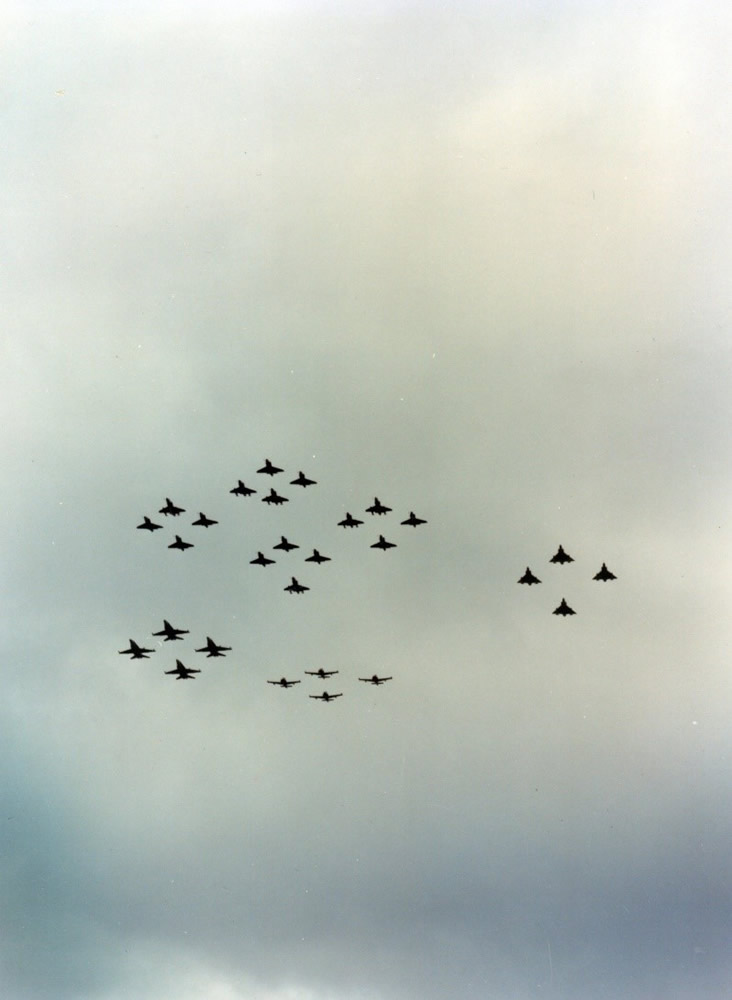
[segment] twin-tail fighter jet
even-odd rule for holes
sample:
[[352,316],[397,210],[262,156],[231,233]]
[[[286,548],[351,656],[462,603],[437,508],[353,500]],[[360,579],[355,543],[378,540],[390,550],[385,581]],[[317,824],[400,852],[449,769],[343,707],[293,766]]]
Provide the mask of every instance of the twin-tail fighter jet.
[[529,567],[527,567],[525,572],[521,578],[517,582],[520,584],[532,585],[535,584],[540,584],[541,580],[532,573]]
[[285,537],[286,536],[281,536],[281,541],[272,547],[273,549],[277,549],[285,551],[290,551],[299,548],[297,544],[289,542]]
[[383,515],[391,511],[392,509],[382,504],[376,496],[374,499],[374,504],[366,509],[366,512],[375,515]]
[[560,604],[552,613],[555,615],[563,615],[561,616],[575,615],[576,613],[567,603],[565,599],[563,598]]
[[293,575],[291,584],[284,587],[284,590],[292,594],[300,594],[304,592],[309,590],[310,588],[306,586],[299,583]]
[[606,581],[613,580],[617,579],[616,575],[607,569],[606,564],[603,562],[602,566],[599,572],[593,576],[593,580],[602,581]]
[[310,698],[325,701],[323,702],[328,702],[342,696],[342,693],[329,694],[326,690],[320,695],[309,695]]
[[176,669],[165,671],[165,674],[172,675],[177,675],[176,680],[185,679],[196,679],[193,675],[201,672],[200,669],[188,668],[178,659],[176,661]]
[[262,502],[269,504],[281,505],[288,502],[288,498],[278,495],[272,487],[268,496],[262,498]]
[[188,634],[189,630],[174,627],[166,620],[164,620],[162,631],[151,633],[155,636],[163,636],[165,642],[170,641],[181,640],[183,634]]
[[300,471],[297,478],[291,481],[290,485],[298,485],[304,487],[317,484],[315,481],[305,476],[303,472]]
[[381,549],[385,551],[389,548],[396,547],[396,543],[392,543],[385,540],[384,536],[380,534],[379,539],[376,543],[374,543],[369,547]]
[[359,678],[359,682],[360,681],[372,684],[377,686],[386,682],[394,678],[390,677],[379,677],[375,674],[368,678]]
[[364,523],[363,521],[355,518],[347,511],[346,516],[343,520],[338,522],[338,525],[346,528],[355,527]]
[[153,522],[148,516],[144,516],[143,523],[136,525],[137,529],[147,530],[153,532],[156,530],[161,530],[163,526]]
[[220,523],[216,520],[208,518],[203,512],[199,512],[199,518],[192,522],[192,525],[197,526],[202,526],[207,528],[212,525]]
[[264,466],[256,471],[260,474],[266,474],[272,476],[279,473],[283,471],[282,469],[277,467],[273,465],[267,457]]
[[566,553],[561,544],[556,552],[555,554],[550,560],[551,563],[556,563],[560,564],[572,562],[575,560]]
[[426,519],[422,519],[415,516],[414,512],[410,511],[409,517],[400,523],[403,525],[409,525],[415,527],[421,524],[427,523]]
[[338,673],[339,670],[327,671],[322,668],[320,668],[316,671],[304,671],[305,674],[312,676],[316,676],[322,679],[325,679]]
[[237,486],[229,491],[232,494],[239,496],[248,496],[256,493],[257,491],[251,488],[249,488],[239,479]]
[[174,549],[178,549],[183,551],[191,547],[194,547],[192,543],[188,543],[183,541],[180,536],[176,534],[174,542],[168,545],[168,548]]
[[279,680],[268,680],[267,683],[285,688],[289,688],[297,684],[301,683],[300,680],[288,680],[284,677]]
[[136,643],[133,639],[130,639],[130,644],[129,648],[118,652],[122,655],[130,655],[132,659],[149,658],[149,654],[155,652],[155,650],[142,647]]
[[166,497],[166,505],[160,509],[159,513],[169,516],[178,516],[186,510],[176,506],[170,499]]
[[225,647],[214,642],[214,640],[207,636],[206,646],[195,650],[197,652],[205,652],[208,658],[225,656],[226,652],[231,650],[231,647]]
[[271,564],[275,564],[275,560],[270,559],[263,555],[262,551],[259,551],[256,558],[250,560],[250,564],[260,565],[264,567]]
[[308,557],[306,557],[304,561],[310,562],[314,562],[319,564],[327,561],[331,561],[331,557],[324,556],[316,549],[314,549],[312,555]]

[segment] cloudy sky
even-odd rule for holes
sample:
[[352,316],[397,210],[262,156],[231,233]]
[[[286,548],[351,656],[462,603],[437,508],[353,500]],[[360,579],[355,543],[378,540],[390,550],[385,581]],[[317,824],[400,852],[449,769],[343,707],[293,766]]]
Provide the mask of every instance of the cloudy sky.
[[[698,2],[386,2],[197,3],[59,4],[9,3],[2,17],[2,227],[2,672],[0,715],[0,989],[8,1000],[717,1000],[732,990],[730,584],[729,73],[732,20],[722,4]],[[233,650],[216,661],[193,651],[208,634]],[[178,644],[152,638],[165,618],[190,631]],[[202,672],[189,684],[165,675],[177,658]],[[146,661],[119,656],[131,637],[156,649]],[[186,510],[175,522],[156,513],[168,496]],[[256,472],[267,456],[286,471],[271,482]],[[279,508],[259,502],[271,484],[290,500]],[[364,512],[376,495],[394,510],[380,519]],[[344,696],[330,705],[306,697],[326,686]],[[229,493],[239,478],[260,492],[244,500]],[[300,597],[283,591],[293,573],[311,589]],[[366,522],[352,532],[336,526],[347,510]],[[302,561],[314,546],[333,559],[322,567]],[[159,533],[136,531],[144,514],[165,524]],[[301,469],[318,483],[308,490],[288,485]],[[195,546],[183,553],[167,549],[176,531]],[[301,546],[289,554],[272,550],[282,533]],[[394,679],[378,689],[357,680],[376,672]],[[287,692],[264,682],[285,676],[303,682]],[[220,523],[208,530],[190,525],[200,510]],[[303,673],[321,667],[340,671],[325,683]],[[277,561],[266,569],[248,564],[260,549]],[[411,510],[429,522],[416,529],[399,525]],[[560,542],[575,562],[548,563]],[[592,581],[604,560],[618,580]],[[516,586],[528,565],[542,585]],[[577,615],[551,615],[564,596]],[[398,547],[372,550],[380,531]]]

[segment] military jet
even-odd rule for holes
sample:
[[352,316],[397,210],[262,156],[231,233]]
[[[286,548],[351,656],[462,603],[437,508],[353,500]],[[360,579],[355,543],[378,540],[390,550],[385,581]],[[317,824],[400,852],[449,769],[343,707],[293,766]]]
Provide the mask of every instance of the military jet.
[[277,467],[272,464],[268,458],[266,458],[264,466],[256,471],[260,474],[266,474],[272,476],[283,471],[282,469]]
[[527,566],[526,571],[523,575],[518,581],[519,584],[525,584],[529,585],[541,583],[540,579],[534,575],[531,571]]
[[152,633],[155,636],[164,636],[164,641],[169,641],[180,640],[183,634],[188,634],[189,630],[174,627],[166,620],[164,620],[163,629],[160,631]]
[[148,516],[144,516],[143,523],[136,526],[139,529],[148,530],[152,532],[162,529],[162,526],[156,523],[153,523]]
[[352,517],[351,513],[347,511],[346,517],[342,521],[338,522],[338,525],[344,527],[344,528],[355,527],[364,523],[363,521]]
[[250,560],[250,564],[257,564],[266,567],[267,565],[274,564],[275,560],[270,559],[264,556],[260,550],[255,559]]
[[159,512],[165,515],[178,516],[186,510],[176,506],[170,499],[166,497],[166,505],[160,509]]
[[387,549],[392,547],[396,547],[396,543],[393,543],[386,541],[383,535],[379,535],[379,540],[375,543],[374,543],[369,547],[375,548],[379,548],[385,551]]
[[575,615],[576,613],[567,603],[565,599],[563,598],[560,604],[553,612],[554,615],[563,615],[561,616]]
[[313,554],[305,559],[304,561],[315,562],[319,564],[327,561],[331,561],[330,557],[323,556],[317,549],[313,549]]
[[383,515],[393,510],[380,503],[378,497],[374,497],[374,504],[366,509],[367,512],[373,515]]
[[130,655],[132,659],[149,658],[149,654],[156,651],[153,649],[148,649],[140,646],[132,639],[130,639],[130,648],[118,652],[122,655]]
[[290,593],[299,594],[309,590],[310,588],[306,586],[299,583],[293,575],[292,579],[292,583],[284,588],[284,590]]
[[321,700],[325,702],[328,702],[342,696],[342,693],[330,694],[325,690],[321,695],[309,695],[310,698],[315,699]]
[[195,526],[203,526],[207,528],[212,525],[220,523],[217,520],[211,519],[201,512],[199,512],[199,518],[191,523]]
[[601,569],[593,578],[593,580],[605,581],[617,579],[616,575],[607,569],[606,564],[603,562]]
[[229,491],[232,494],[240,496],[246,496],[251,495],[257,492],[257,491],[251,488],[246,487],[244,483],[239,479],[236,487]]
[[291,485],[298,485],[304,487],[317,484],[314,480],[310,479],[304,475],[302,471],[300,471],[297,478],[291,481]]
[[226,647],[216,644],[211,638],[207,636],[206,646],[195,650],[197,652],[205,652],[209,658],[212,657],[216,657],[225,656],[225,652],[231,650],[231,647]]
[[573,558],[566,553],[561,544],[556,553],[550,560],[551,563],[565,563],[574,562]]
[[305,674],[312,676],[316,676],[322,679],[324,679],[334,675],[338,673],[338,670],[330,671],[326,671],[322,668],[320,668],[316,671],[304,671]]
[[276,491],[272,488],[269,495],[262,498],[262,502],[270,504],[280,505],[286,502],[288,502],[288,498],[283,497],[276,493]]
[[289,542],[285,537],[286,536],[281,536],[281,541],[272,547],[275,549],[279,549],[285,551],[290,551],[299,548],[297,544]]
[[418,525],[427,523],[427,521],[423,519],[419,518],[415,516],[414,512],[410,511],[409,517],[405,520],[400,523],[403,525],[410,525],[414,527],[418,526]]
[[300,680],[288,680],[283,677],[279,680],[268,680],[267,683],[285,688],[288,688],[300,683]]
[[165,671],[165,674],[172,675],[177,675],[176,679],[195,679],[193,675],[201,672],[200,669],[188,668],[178,659],[176,661],[176,666],[173,670]]
[[174,549],[178,549],[182,551],[188,548],[193,547],[193,543],[188,543],[183,541],[180,536],[176,534],[174,542],[168,545],[168,548]]
[[375,685],[379,685],[384,683],[394,678],[391,677],[378,677],[376,674],[369,678],[359,678],[359,681],[361,681]]

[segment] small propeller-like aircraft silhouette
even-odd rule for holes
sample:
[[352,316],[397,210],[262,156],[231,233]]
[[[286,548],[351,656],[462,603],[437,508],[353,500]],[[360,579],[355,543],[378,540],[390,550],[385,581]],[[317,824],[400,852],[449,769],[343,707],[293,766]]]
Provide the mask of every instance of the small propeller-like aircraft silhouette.
[[319,564],[327,561],[331,561],[331,557],[324,556],[316,549],[314,549],[312,556],[306,557],[304,561],[310,562],[314,562]]
[[393,543],[386,541],[383,535],[379,535],[379,540],[375,543],[374,543],[369,547],[381,549],[385,551],[389,548],[396,547],[396,543]]
[[176,506],[170,499],[166,497],[166,505],[160,509],[159,513],[169,516],[178,516],[186,510]]
[[316,671],[304,671],[305,674],[312,676],[316,676],[322,679],[325,679],[338,673],[339,670],[327,671],[322,668],[320,668]]
[[284,590],[290,593],[295,594],[300,594],[305,592],[309,590],[310,588],[306,586],[299,583],[293,575],[291,584],[284,587]]
[[553,557],[551,557],[550,562],[560,564],[572,562],[575,560],[566,553],[560,544],[557,551]]
[[368,683],[375,685],[380,685],[394,678],[390,677],[379,677],[375,674],[368,678],[359,678],[359,682],[360,681]]
[[148,516],[144,516],[143,523],[136,525],[137,529],[147,530],[153,532],[156,530],[161,530],[163,526],[153,522]]
[[277,549],[285,551],[290,551],[299,548],[298,545],[290,542],[284,537],[286,536],[281,536],[281,541],[272,547],[273,549]]
[[273,465],[267,457],[264,466],[256,471],[260,474],[266,474],[272,476],[279,473],[283,471],[282,469],[277,467]]
[[603,562],[601,569],[598,573],[594,575],[593,580],[604,581],[614,580],[617,579],[616,575],[607,569],[606,564]]
[[291,481],[291,485],[298,485],[304,487],[317,484],[317,482],[305,476],[303,472],[300,471],[297,478]]
[[563,598],[560,604],[552,613],[555,615],[563,615],[561,616],[575,615],[576,613],[567,603],[565,599]]
[[288,502],[288,498],[278,495],[272,487],[268,496],[262,498],[262,502],[269,504],[281,505]]
[[403,525],[410,525],[414,527],[428,522],[424,519],[416,517],[413,511],[410,511],[409,517],[400,523]]
[[355,518],[347,511],[346,516],[343,520],[338,522],[338,525],[346,528],[355,527],[364,523],[363,521]]
[[289,688],[297,684],[301,683],[300,680],[288,680],[284,677],[279,680],[268,680],[267,683],[273,685],[279,686],[283,688]]
[[382,504],[376,496],[374,499],[374,504],[366,509],[366,512],[375,515],[383,515],[391,511],[392,509]]
[[218,644],[211,638],[207,636],[206,646],[195,650],[197,652],[205,652],[209,658],[212,657],[216,657],[225,656],[225,653],[231,650],[231,647],[226,647]]
[[329,694],[326,690],[320,695],[309,695],[309,698],[314,699],[321,700],[325,702],[331,701],[342,696],[342,693]]
[[220,523],[216,520],[208,518],[203,512],[199,512],[199,518],[192,522],[192,525],[197,526],[202,526],[207,528],[212,525]]
[[250,564],[257,564],[266,567],[267,565],[274,564],[275,560],[270,559],[263,555],[262,551],[259,551],[256,558],[250,560]]
[[193,543],[188,543],[183,541],[180,536],[176,534],[174,542],[168,545],[168,548],[173,549],[178,549],[183,551],[193,546],[194,548]]
[[129,639],[130,644],[129,648],[118,652],[122,655],[130,655],[132,659],[149,658],[149,654],[154,653],[155,650],[142,647],[136,643],[133,639]]
[[181,640],[183,634],[188,634],[189,630],[174,627],[166,620],[164,620],[162,631],[152,632],[153,636],[164,636],[164,641],[170,641]]
[[518,581],[519,584],[524,584],[529,585],[536,584],[540,584],[541,580],[532,573],[529,567],[527,567],[525,572],[521,578]]
[[177,675],[176,680],[185,679],[196,679],[193,675],[201,672],[200,669],[188,668],[178,659],[176,661],[176,669],[165,671],[165,674],[172,675]]
[[248,496],[256,493],[257,491],[255,489],[249,488],[239,479],[237,486],[229,491],[232,494],[239,496]]

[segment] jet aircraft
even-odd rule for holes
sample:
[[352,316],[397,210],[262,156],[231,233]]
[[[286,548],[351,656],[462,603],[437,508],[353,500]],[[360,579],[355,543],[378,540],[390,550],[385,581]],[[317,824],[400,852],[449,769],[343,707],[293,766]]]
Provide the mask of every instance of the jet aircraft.
[[351,513],[347,511],[346,517],[342,521],[338,522],[339,526],[343,526],[345,528],[351,527],[355,527],[364,523],[363,521],[352,517]]
[[396,547],[396,543],[392,543],[385,540],[384,536],[380,534],[379,539],[376,543],[374,543],[369,547],[375,548],[379,548],[385,551],[387,549],[392,547]]
[[306,586],[299,583],[293,575],[292,579],[292,583],[284,588],[285,591],[296,594],[300,594],[310,589],[310,588]]
[[268,680],[267,683],[285,688],[288,688],[300,683],[300,680],[288,680],[283,677],[279,680]]
[[283,497],[276,493],[276,492],[272,487],[268,496],[262,498],[262,502],[269,504],[281,505],[286,502],[288,502],[288,498]]
[[551,563],[565,563],[574,562],[573,558],[566,553],[561,544],[555,554],[550,560]]
[[393,510],[380,503],[378,497],[374,497],[374,504],[366,509],[367,512],[373,515],[383,515]]
[[330,557],[323,556],[317,549],[313,549],[313,554],[305,559],[304,561],[315,562],[319,564],[326,561],[331,561]]
[[122,655],[130,655],[132,659],[149,658],[149,654],[156,651],[153,649],[148,649],[140,646],[132,639],[130,639],[130,648],[118,652]]
[[315,485],[317,481],[307,478],[302,471],[300,471],[297,478],[291,481],[291,485],[298,485],[304,487],[311,485]]
[[186,510],[176,506],[170,499],[166,497],[166,505],[160,509],[159,512],[165,515],[178,516]]
[[266,474],[272,476],[283,471],[282,469],[277,467],[272,464],[268,458],[266,458],[264,466],[256,471],[260,474]]
[[320,668],[316,671],[304,671],[305,674],[312,676],[316,676],[322,679],[324,679],[334,675],[338,673],[338,670],[330,671],[326,671],[322,668]]
[[405,520],[400,523],[403,525],[410,525],[414,527],[418,526],[418,525],[427,523],[426,519],[422,519],[415,516],[414,512],[410,511],[409,517]]
[[531,571],[527,566],[526,571],[523,575],[518,581],[519,584],[525,584],[529,585],[541,583],[540,579],[534,575]]
[[315,699],[321,700],[325,702],[328,702],[342,696],[342,693],[330,694],[325,690],[321,695],[309,695],[310,698]]
[[563,615],[561,616],[575,615],[576,613],[567,603],[565,599],[563,598],[560,604],[553,612],[554,615]]
[[231,647],[225,647],[214,642],[211,638],[207,636],[207,641],[204,647],[194,650],[197,652],[205,652],[209,658],[212,657],[216,657],[225,656],[225,652],[231,650]]
[[237,486],[231,490],[229,492],[235,495],[242,496],[246,496],[251,495],[257,492],[255,489],[249,488],[239,479]]
[[178,659],[176,661],[176,666],[173,670],[165,671],[165,674],[172,675],[177,675],[176,679],[195,679],[193,675],[201,672],[200,669],[188,668]]
[[193,543],[188,543],[183,541],[180,536],[176,534],[174,542],[168,545],[168,548],[172,548],[177,549],[183,551],[188,548],[193,547]]
[[264,556],[262,552],[258,550],[257,558],[250,560],[250,564],[257,564],[266,567],[267,565],[274,564],[275,560],[270,559]]
[[217,520],[211,519],[201,512],[199,512],[199,518],[191,523],[195,526],[203,526],[207,528],[212,525],[220,523]]
[[359,681],[361,681],[375,685],[379,685],[384,683],[394,678],[391,677],[379,677],[375,674],[368,678],[359,678]]
[[162,526],[156,523],[153,523],[148,516],[144,516],[143,523],[137,526],[138,529],[148,530],[152,532],[162,529]]
[[617,579],[616,575],[607,569],[606,565],[604,561],[600,570],[593,578],[593,580],[605,581]]
[[169,641],[180,640],[183,634],[188,634],[189,630],[174,627],[166,620],[164,620],[162,631],[151,633],[155,636],[164,636],[164,641]]
[[289,542],[285,537],[286,536],[281,536],[281,541],[272,547],[275,549],[279,549],[285,551],[290,551],[299,547],[297,544]]

